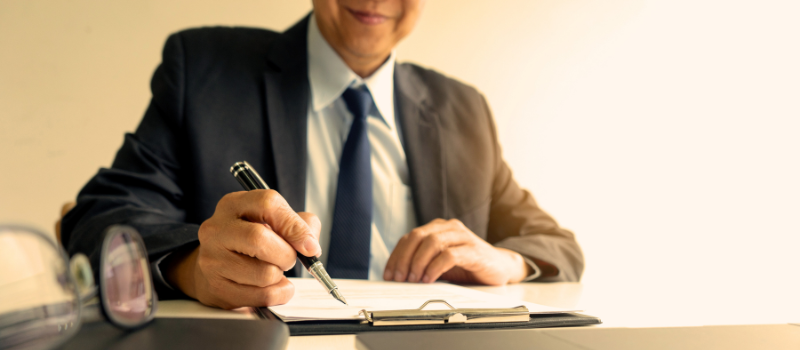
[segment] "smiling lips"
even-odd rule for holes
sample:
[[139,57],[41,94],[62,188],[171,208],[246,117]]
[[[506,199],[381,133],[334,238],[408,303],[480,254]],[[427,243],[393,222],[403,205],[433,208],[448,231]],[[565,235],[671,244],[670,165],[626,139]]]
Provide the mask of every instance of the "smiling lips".
[[380,15],[380,14],[362,11],[358,11],[350,9],[348,9],[351,14],[360,22],[364,24],[371,25],[375,25],[380,24],[386,21],[387,17]]

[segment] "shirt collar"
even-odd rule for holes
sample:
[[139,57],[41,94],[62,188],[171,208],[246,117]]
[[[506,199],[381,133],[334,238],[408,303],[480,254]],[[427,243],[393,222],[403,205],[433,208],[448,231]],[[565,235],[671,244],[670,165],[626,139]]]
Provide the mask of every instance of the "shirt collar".
[[390,129],[395,130],[394,109],[394,72],[396,57],[394,49],[387,60],[370,76],[365,79],[361,78],[350,69],[322,36],[317,25],[315,18],[312,14],[309,21],[308,36],[308,69],[312,100],[312,108],[318,112],[332,103],[339,98],[347,87],[365,85],[371,94],[380,116]]

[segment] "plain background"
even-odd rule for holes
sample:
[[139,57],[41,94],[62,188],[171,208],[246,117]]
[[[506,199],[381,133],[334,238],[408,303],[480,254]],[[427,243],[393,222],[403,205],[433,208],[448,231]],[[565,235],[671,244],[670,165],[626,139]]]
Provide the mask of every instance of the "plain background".
[[[596,306],[589,311],[600,316],[620,304],[641,303],[641,312],[617,316],[637,320],[644,313],[657,313],[668,319],[693,319],[696,324],[782,322],[800,319],[800,214],[800,20],[800,4],[795,0],[736,1],[732,0],[430,0],[414,33],[397,49],[400,61],[413,61],[469,83],[485,93],[494,111],[505,155],[520,183],[532,191],[543,207],[576,233],[587,259],[582,302]],[[260,0],[163,0],[91,1],[0,0],[0,223],[27,223],[52,233],[61,203],[72,199],[98,168],[109,166],[125,132],[135,129],[150,99],[149,82],[167,35],[184,28],[205,25],[245,25],[283,30],[310,11],[310,1]]]

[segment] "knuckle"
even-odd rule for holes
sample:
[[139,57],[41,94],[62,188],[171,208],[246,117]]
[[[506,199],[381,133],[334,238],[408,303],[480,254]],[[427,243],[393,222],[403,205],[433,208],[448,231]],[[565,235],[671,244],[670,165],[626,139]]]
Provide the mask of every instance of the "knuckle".
[[279,268],[275,266],[270,266],[267,278],[269,285],[273,285],[278,283],[283,277],[283,271]]
[[432,234],[425,238],[435,246],[438,247],[444,244],[445,242],[445,237],[439,234]]
[[408,235],[409,239],[414,240],[422,239],[421,238],[425,235],[423,230],[422,230],[418,228],[414,228]]
[[246,244],[254,248],[259,248],[264,242],[264,235],[263,228],[258,225],[248,225],[244,237]]
[[293,285],[290,284],[285,286],[279,286],[264,288],[261,292],[262,296],[261,297],[265,302],[268,306],[283,304],[289,300],[293,294],[294,290]]
[[424,246],[427,252],[435,251],[436,252],[440,252],[448,248],[449,244],[445,236],[437,234],[432,234],[426,238]]
[[268,209],[274,209],[280,206],[282,197],[279,195],[277,191],[270,189],[262,191],[258,191],[260,197],[259,198],[260,202],[264,203],[265,207]]
[[441,253],[444,259],[448,261],[454,261],[456,258],[457,257],[455,252],[451,249],[446,249]]
[[214,232],[218,231],[218,226],[214,220],[208,219],[203,222],[200,227],[198,231],[198,239],[201,243],[206,242],[212,237]]
[[262,267],[254,269],[255,277],[254,285],[258,287],[266,287],[273,284],[274,275],[273,271],[266,266],[262,266]]
[[448,220],[448,223],[455,226],[459,228],[464,228],[465,226],[463,223],[463,222],[456,218],[455,218]]
[[410,238],[410,233],[403,235],[398,241],[397,247],[398,246],[402,243],[406,243]]
[[216,211],[219,211],[227,207],[233,200],[234,195],[235,197],[235,192],[231,192],[233,193],[228,193],[223,196],[218,202],[216,207]]

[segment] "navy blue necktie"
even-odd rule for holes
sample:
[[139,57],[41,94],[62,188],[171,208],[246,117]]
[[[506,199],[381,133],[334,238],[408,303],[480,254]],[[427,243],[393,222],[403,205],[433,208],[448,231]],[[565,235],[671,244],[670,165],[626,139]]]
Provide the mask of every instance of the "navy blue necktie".
[[329,275],[334,278],[367,279],[369,271],[371,226],[373,202],[372,193],[372,175],[370,157],[370,146],[368,136],[367,115],[373,103],[370,93],[366,90],[349,88],[341,95],[354,118],[341,156],[328,257],[326,265]]

